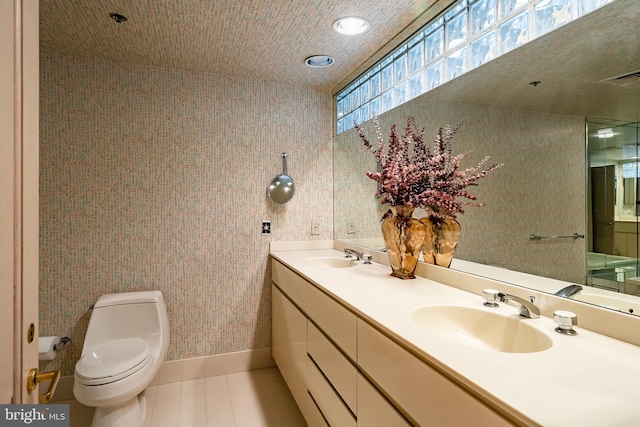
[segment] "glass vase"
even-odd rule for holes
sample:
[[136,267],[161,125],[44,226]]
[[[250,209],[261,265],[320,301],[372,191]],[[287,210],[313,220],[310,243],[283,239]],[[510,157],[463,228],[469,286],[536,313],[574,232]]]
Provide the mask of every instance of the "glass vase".
[[399,206],[391,207],[393,215],[382,222],[381,229],[392,271],[391,275],[403,279],[411,279],[415,278],[415,271],[418,260],[425,236],[425,225],[419,220],[411,217],[415,207]]
[[425,262],[449,268],[454,255],[455,250],[461,230],[461,227],[458,221],[452,218],[447,218],[425,217],[420,220],[425,226],[426,234],[422,248],[422,252]]

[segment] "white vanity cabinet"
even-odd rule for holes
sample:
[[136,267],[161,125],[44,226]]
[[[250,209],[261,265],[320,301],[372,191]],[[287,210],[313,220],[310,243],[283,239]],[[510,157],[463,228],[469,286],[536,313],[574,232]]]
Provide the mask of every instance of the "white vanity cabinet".
[[273,356],[284,378],[308,424],[312,426],[332,426],[357,427],[356,413],[357,405],[356,399],[357,371],[354,362],[357,349],[357,317],[319,289],[277,261],[273,261],[272,311],[273,321]]
[[358,365],[390,396],[403,408],[418,425],[423,426],[431,425],[452,427],[457,426],[491,427],[512,426],[512,424],[480,402],[434,369],[363,321],[359,321],[358,330]]
[[305,418],[310,426],[357,427],[397,427],[413,425],[497,427],[513,425],[410,352],[402,347],[315,285],[274,259],[272,263],[273,293],[273,356]]

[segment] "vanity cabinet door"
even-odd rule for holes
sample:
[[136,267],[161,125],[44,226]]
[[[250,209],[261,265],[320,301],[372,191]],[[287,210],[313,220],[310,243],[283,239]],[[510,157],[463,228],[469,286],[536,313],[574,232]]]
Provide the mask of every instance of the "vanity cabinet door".
[[360,319],[358,325],[358,364],[365,373],[398,404],[407,415],[422,426],[473,427],[496,427],[513,425],[499,415],[418,358]]
[[405,419],[369,382],[368,380],[358,373],[357,376],[357,399],[358,415],[357,419],[358,427],[410,427],[411,425]]
[[276,286],[272,286],[272,354],[283,377],[299,406],[302,407],[302,402],[298,401],[301,397],[307,395],[306,376],[307,350],[307,320],[303,313],[298,310]]

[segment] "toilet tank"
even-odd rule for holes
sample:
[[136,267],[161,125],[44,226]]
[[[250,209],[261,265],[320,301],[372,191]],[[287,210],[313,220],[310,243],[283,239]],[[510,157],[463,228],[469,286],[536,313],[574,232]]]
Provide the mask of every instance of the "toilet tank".
[[99,308],[106,307],[129,304],[152,303],[164,303],[163,294],[159,291],[138,291],[140,292],[117,293],[101,295],[98,300],[94,305],[94,308]]
[[153,352],[160,352],[168,347],[169,335],[169,326],[164,298],[160,291],[146,291],[142,292],[136,292],[109,294],[101,296],[93,307],[81,355],[85,354],[86,349],[103,342],[109,340],[133,337],[138,337],[148,341]]

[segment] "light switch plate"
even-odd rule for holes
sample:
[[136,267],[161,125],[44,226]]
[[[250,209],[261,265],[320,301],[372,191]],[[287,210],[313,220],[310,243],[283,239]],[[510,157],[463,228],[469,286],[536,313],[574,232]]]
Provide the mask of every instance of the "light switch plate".
[[265,220],[263,220],[262,223],[262,232],[261,230],[262,235],[270,235],[271,233],[271,221]]

